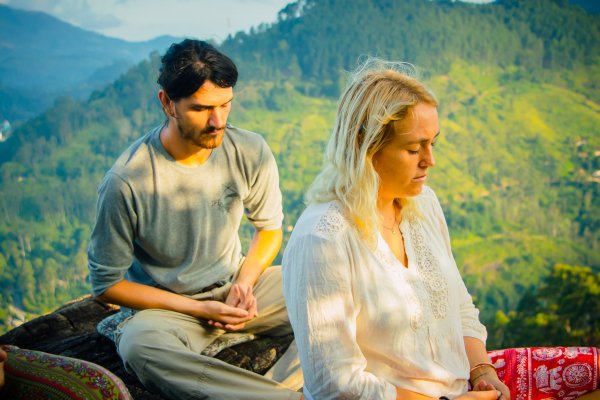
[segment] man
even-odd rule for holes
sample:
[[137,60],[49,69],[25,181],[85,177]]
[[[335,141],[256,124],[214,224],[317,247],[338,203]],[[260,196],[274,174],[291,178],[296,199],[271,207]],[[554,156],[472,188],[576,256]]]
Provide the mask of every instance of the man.
[[[158,82],[161,88],[157,94],[168,121],[137,141],[122,154],[105,177],[100,187],[96,221],[88,252],[91,281],[94,295],[105,301],[140,311],[120,325],[115,335],[118,351],[127,369],[132,370],[146,387],[173,399],[202,398],[231,399],[298,399],[301,395],[295,391],[302,382],[294,344],[265,377],[199,354],[223,332],[243,330],[259,334],[284,335],[291,333],[281,289],[280,267],[267,268],[278,252],[282,239],[281,223],[283,218],[277,168],[271,151],[259,135],[227,125],[238,73],[234,62],[207,43],[188,39],[171,46],[163,58]],[[244,258],[237,232],[244,212],[257,231]]]

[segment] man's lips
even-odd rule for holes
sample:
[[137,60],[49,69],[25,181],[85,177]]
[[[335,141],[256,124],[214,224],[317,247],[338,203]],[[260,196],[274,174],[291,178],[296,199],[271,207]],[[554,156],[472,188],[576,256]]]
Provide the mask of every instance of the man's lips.
[[204,135],[213,136],[215,136],[224,132],[224,129],[215,129],[217,130],[207,131],[203,132]]

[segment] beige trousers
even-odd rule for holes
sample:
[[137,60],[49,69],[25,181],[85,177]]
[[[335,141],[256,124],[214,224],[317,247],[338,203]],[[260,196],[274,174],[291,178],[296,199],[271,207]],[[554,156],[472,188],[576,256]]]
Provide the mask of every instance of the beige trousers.
[[[264,376],[236,367],[214,358],[201,355],[202,350],[226,331],[199,323],[198,319],[185,314],[164,310],[150,309],[141,311],[119,326],[116,333],[117,348],[127,370],[133,371],[146,387],[174,400],[195,399],[239,399],[258,400],[299,399],[302,394],[296,391],[302,386],[303,380],[295,340],[280,359]],[[282,293],[281,268],[277,266],[267,268],[254,287],[254,294],[257,299],[259,316],[245,325],[244,332],[277,336],[286,335],[292,332]],[[211,299],[224,301],[231,285],[227,285],[193,297],[199,300]]]

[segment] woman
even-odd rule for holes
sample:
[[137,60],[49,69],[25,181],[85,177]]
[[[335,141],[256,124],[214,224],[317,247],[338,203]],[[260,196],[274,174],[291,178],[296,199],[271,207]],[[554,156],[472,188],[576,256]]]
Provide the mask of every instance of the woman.
[[305,379],[304,394],[306,399],[426,399],[437,398],[509,400],[510,390],[499,378],[485,348],[486,332],[453,260],[447,227],[440,205],[433,191],[425,185],[429,169],[435,165],[433,149],[439,133],[437,100],[420,82],[399,71],[398,65],[370,59],[352,78],[341,98],[333,131],[327,150],[325,164],[309,192],[310,204],[297,223],[283,258],[284,293],[300,356]]

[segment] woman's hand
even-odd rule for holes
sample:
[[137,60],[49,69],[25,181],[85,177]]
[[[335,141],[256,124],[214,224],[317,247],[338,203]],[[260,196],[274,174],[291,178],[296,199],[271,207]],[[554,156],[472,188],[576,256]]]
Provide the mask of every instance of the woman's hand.
[[495,367],[491,363],[484,344],[480,339],[465,336],[464,339],[465,348],[470,365],[473,366],[470,371],[470,381],[474,392],[477,392],[489,390],[490,388],[499,391],[498,399],[505,400],[510,400],[510,392],[507,386],[501,382],[497,375]]
[[500,380],[495,373],[493,374],[486,374],[481,378],[476,381],[471,383],[474,384],[473,391],[477,392],[478,391],[497,390],[500,394],[498,398],[500,400],[510,400],[510,392],[507,386],[502,382]]
[[501,394],[498,390],[493,389],[491,390],[486,390],[470,391],[466,393],[454,398],[454,400],[496,400],[500,398]]

